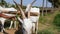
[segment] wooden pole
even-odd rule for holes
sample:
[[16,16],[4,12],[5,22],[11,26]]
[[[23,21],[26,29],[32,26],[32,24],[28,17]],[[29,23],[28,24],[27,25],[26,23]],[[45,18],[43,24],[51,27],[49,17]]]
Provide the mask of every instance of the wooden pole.
[[44,10],[44,0],[43,0],[42,5],[42,18],[44,14],[44,12],[43,14]]
[[46,1],[46,16],[47,14],[47,4],[48,4],[47,0]]
[[22,9],[23,1],[23,0],[21,0],[21,7]]
[[52,13],[54,9],[54,0],[52,0]]

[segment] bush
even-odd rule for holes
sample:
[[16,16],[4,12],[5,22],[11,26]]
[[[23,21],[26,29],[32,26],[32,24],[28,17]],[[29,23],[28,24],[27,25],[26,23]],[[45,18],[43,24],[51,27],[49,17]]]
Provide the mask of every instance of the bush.
[[54,25],[58,27],[60,27],[60,14],[57,14],[54,19],[53,22]]
[[38,34],[54,34],[54,33],[48,30],[41,30],[43,31],[39,31]]

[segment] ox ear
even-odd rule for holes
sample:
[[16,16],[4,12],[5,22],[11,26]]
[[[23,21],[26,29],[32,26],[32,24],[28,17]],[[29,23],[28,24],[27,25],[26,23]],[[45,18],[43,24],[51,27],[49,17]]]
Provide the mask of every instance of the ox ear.
[[17,5],[22,15],[23,19],[26,18],[24,13],[22,9],[15,1],[15,0],[12,1],[16,4],[16,7]]

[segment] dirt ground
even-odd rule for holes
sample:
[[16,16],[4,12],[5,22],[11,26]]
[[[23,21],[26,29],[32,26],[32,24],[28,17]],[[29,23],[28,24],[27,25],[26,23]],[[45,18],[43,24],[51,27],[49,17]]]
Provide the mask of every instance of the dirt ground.
[[0,34],[15,34],[15,32],[18,30],[14,29],[7,29],[3,32],[5,33],[0,32]]

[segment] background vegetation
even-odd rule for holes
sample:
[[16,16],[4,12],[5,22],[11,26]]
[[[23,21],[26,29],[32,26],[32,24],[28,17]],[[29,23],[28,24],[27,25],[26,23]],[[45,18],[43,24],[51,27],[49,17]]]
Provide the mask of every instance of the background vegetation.
[[42,17],[40,15],[39,24],[39,29],[38,34],[60,34],[60,11],[56,11],[52,14],[44,15],[46,16]]

